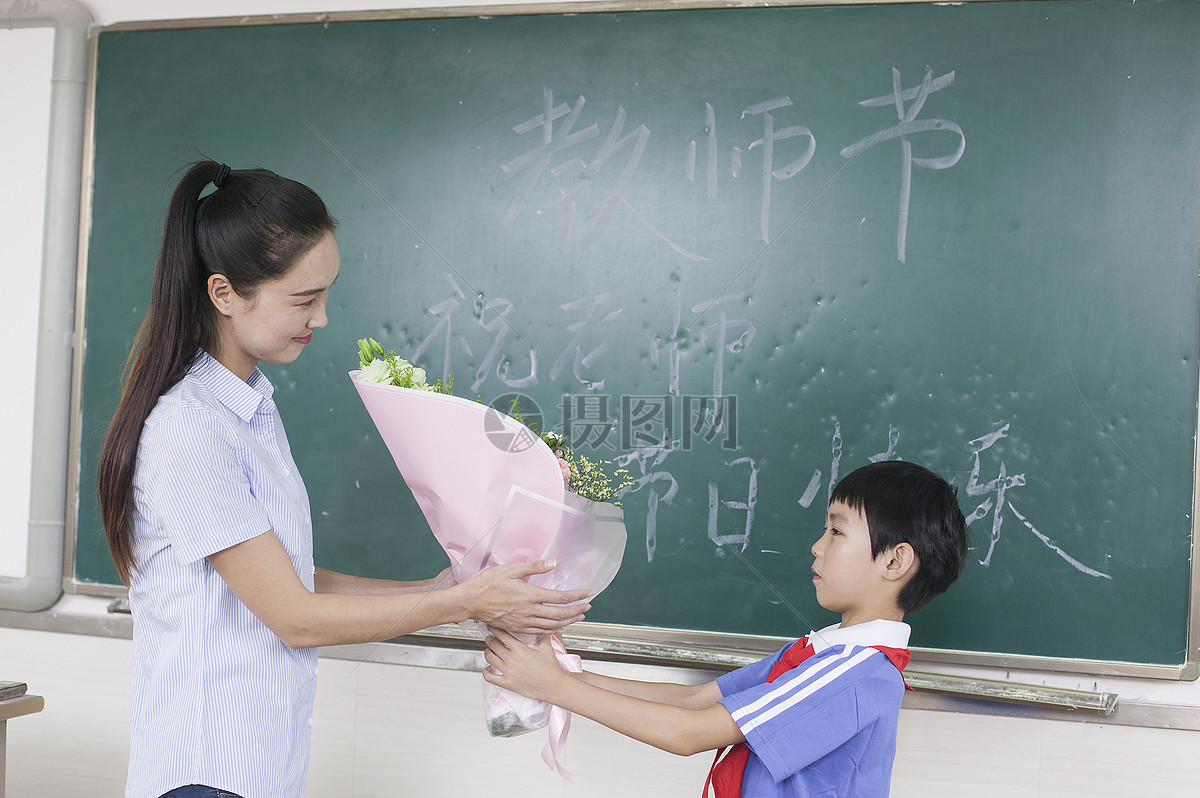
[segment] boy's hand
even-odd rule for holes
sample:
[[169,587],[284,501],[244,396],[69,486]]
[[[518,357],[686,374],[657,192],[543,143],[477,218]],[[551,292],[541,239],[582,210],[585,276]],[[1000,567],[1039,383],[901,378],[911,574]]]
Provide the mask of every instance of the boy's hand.
[[486,639],[488,648],[484,655],[490,667],[483,670],[483,676],[486,681],[535,700],[553,701],[554,689],[559,680],[571,678],[559,665],[548,636],[542,636],[534,646],[527,645],[512,635],[500,629],[489,628],[490,635]]

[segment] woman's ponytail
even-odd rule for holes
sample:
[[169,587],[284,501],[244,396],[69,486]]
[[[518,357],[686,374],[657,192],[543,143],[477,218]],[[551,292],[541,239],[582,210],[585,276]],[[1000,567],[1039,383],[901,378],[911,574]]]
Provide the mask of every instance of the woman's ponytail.
[[[133,552],[133,482],[142,427],[161,395],[183,378],[201,348],[213,352],[217,333],[216,311],[207,295],[208,276],[223,273],[238,294],[251,297],[264,282],[281,276],[306,252],[337,225],[318,196],[307,187],[263,169],[230,171],[229,167],[209,160],[190,165],[173,192],[166,214],[149,307],[126,362],[122,396],[101,450],[97,475],[97,496],[110,550],[120,578],[128,585],[137,565]],[[218,186],[214,192],[203,195],[210,183]]]

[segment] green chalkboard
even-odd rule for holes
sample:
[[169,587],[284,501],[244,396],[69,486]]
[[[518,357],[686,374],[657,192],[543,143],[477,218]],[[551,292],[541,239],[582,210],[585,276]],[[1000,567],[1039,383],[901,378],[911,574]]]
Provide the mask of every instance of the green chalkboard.
[[425,577],[445,562],[348,380],[359,337],[371,335],[437,374],[453,373],[457,394],[490,402],[512,393],[586,454],[626,462],[638,485],[623,498],[630,538],[622,571],[588,620],[656,629],[790,636],[833,620],[814,600],[808,573],[831,482],[869,460],[895,456],[924,463],[953,481],[972,523],[973,551],[966,574],[948,595],[913,617],[915,645],[956,651],[1157,665],[1188,661],[1200,298],[1200,4],[1187,0],[1136,3],[1093,1],[675,10],[105,30],[97,34],[91,212],[86,266],[75,580],[82,586],[115,584],[93,503],[95,461],[130,343],[145,310],[162,215],[180,165],[202,153],[235,166],[263,165],[314,186],[339,218],[342,268],[325,328],[296,363],[267,370],[312,499],[318,563],[371,576]]

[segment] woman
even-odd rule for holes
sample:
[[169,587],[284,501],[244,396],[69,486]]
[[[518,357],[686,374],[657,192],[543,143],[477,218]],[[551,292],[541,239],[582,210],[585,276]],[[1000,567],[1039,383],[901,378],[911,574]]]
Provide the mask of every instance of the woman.
[[123,394],[102,449],[98,472],[98,498],[112,556],[129,592],[134,624],[131,748],[126,796],[303,796],[305,787],[318,646],[385,640],[434,625],[473,618],[514,632],[536,634],[556,630],[581,619],[587,591],[552,591],[528,585],[521,578],[550,570],[552,562],[496,567],[461,585],[442,586],[446,575],[411,583],[353,577],[314,567],[309,501],[259,362],[290,364],[326,321],[325,307],[340,266],[334,221],[312,189],[263,169],[235,170],[208,160],[191,165],[171,195],[149,308],[130,355]]

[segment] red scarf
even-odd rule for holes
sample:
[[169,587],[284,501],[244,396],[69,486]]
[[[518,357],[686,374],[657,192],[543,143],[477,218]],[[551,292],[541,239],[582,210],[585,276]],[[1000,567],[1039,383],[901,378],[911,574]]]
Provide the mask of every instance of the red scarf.
[[[704,787],[703,798],[708,798],[711,783],[714,798],[741,798],[741,785],[750,750],[745,742],[718,750]],[[794,668],[816,653],[805,636],[792,644],[771,668],[765,683],[771,683],[778,677]],[[901,673],[912,658],[910,652],[906,649],[878,646],[871,646],[886,655]],[[721,757],[728,750],[728,756]]]

